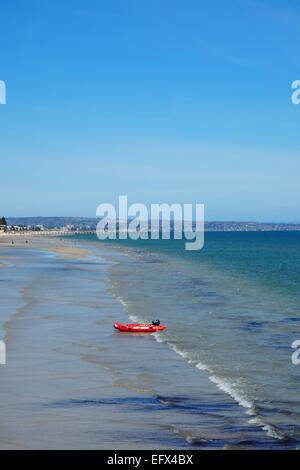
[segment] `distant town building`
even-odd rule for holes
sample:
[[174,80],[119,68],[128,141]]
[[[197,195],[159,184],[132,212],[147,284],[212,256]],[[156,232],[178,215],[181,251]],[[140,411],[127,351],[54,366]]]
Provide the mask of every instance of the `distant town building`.
[[6,231],[7,223],[5,218],[4,215],[1,219],[0,217],[0,234],[5,232]]

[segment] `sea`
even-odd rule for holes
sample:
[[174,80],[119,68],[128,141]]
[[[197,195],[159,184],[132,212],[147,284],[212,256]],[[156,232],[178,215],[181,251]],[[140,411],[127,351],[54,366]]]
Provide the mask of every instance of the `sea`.
[[[300,370],[292,361],[292,342],[300,338],[300,232],[207,232],[204,248],[198,251],[185,251],[185,240],[125,240],[107,243],[122,253],[122,260],[111,267],[110,274],[111,290],[122,304],[131,322],[146,322],[157,318],[168,327],[165,332],[155,334],[155,340],[163,343],[182,359],[188,369],[192,366],[222,393],[230,397],[232,409],[227,405],[214,410],[222,420],[230,418],[231,425],[223,423],[224,431],[239,425],[240,419],[234,422],[236,404],[243,413],[251,436],[242,442],[254,447],[269,445],[276,447],[288,447],[298,445],[300,441],[300,402],[299,398]],[[195,413],[201,412],[206,405],[215,407],[199,388],[199,395],[193,398],[197,403],[188,403],[175,396],[176,406],[188,406],[189,412],[195,405]],[[256,438],[254,428],[261,428],[267,437],[272,438],[272,443]],[[197,441],[197,433],[190,440]]]

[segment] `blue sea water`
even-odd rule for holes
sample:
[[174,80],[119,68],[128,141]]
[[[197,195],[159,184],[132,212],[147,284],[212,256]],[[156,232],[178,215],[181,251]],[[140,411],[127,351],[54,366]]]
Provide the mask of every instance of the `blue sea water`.
[[[172,240],[150,240],[102,242],[91,236],[78,236],[83,243],[90,242],[119,253],[119,261],[114,262],[110,270],[111,290],[125,308],[130,320],[147,321],[158,318],[167,325],[166,331],[156,336],[157,341],[164,343],[186,363],[186,367],[193,367],[215,387],[216,391],[229,397],[238,407],[250,429],[258,429],[264,433],[267,440],[265,446],[298,447],[300,440],[300,402],[299,398],[300,366],[295,366],[291,360],[293,340],[300,339],[300,232],[226,232],[226,233],[205,233],[205,247],[200,251],[189,252],[184,250],[184,241]],[[209,405],[209,396],[203,396],[199,386],[199,398]],[[231,415],[233,429],[237,424],[237,417],[233,410]],[[254,439],[250,447],[258,447],[263,445]],[[193,438],[197,442],[197,432]]]

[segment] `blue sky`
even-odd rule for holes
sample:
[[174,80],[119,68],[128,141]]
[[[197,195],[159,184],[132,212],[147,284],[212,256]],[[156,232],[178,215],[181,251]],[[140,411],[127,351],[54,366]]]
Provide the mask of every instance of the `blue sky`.
[[0,2],[0,79],[5,80],[7,88],[7,105],[0,106],[1,212],[7,216],[46,215],[95,215],[96,206],[102,202],[115,203],[119,194],[127,194],[130,202],[204,203],[208,220],[300,221],[300,153],[299,149],[300,107],[291,104],[291,82],[300,78],[300,6],[297,0],[231,0],[225,1],[129,0],[53,0],[49,1],[15,0]]

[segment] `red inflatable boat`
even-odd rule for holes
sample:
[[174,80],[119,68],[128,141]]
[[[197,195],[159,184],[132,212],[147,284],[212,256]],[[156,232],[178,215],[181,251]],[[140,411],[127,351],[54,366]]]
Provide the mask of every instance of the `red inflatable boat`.
[[116,322],[112,325],[121,332],[140,333],[152,333],[158,331],[162,331],[166,328],[164,325],[158,324],[124,324],[117,322]]

